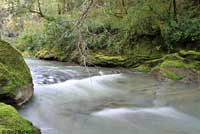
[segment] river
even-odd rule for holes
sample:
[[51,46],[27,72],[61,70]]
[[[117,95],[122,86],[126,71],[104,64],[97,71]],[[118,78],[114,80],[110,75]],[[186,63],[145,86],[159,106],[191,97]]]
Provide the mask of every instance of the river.
[[200,134],[200,89],[198,85],[194,84],[184,84],[177,82],[159,82],[152,76],[148,74],[136,72],[131,72],[127,70],[119,69],[99,68],[89,67],[88,70],[83,67],[72,65],[66,63],[43,61],[31,59],[25,59],[30,68],[33,78],[35,93],[33,99],[19,110],[20,114],[25,118],[31,121],[36,126],[40,128],[43,134]]

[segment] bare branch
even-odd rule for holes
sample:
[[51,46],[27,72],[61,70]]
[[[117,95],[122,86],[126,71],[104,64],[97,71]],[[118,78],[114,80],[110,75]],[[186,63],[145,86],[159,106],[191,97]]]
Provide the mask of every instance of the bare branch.
[[32,13],[35,13],[39,15],[41,17],[45,19],[51,21],[55,19],[52,17],[47,16],[43,14],[41,7],[41,5],[40,0],[37,0],[38,8],[38,10],[30,10],[32,9],[28,10]]
[[86,18],[88,13],[90,9],[93,5],[94,4],[94,0],[90,0],[90,1],[87,7],[82,13],[79,18],[79,19],[75,25],[75,27],[79,27],[79,26],[84,19]]

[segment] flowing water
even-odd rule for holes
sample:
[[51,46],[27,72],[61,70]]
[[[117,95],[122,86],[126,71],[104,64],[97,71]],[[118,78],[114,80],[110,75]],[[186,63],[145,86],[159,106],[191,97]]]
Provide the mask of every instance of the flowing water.
[[35,94],[32,100],[19,111],[24,117],[33,122],[33,124],[40,128],[43,134],[200,134],[200,89],[198,85],[191,85],[174,82],[168,82],[162,83],[155,80],[151,75],[120,69],[92,68],[88,68],[89,72],[85,68],[78,66],[74,66],[63,63],[42,61],[30,59],[25,59],[30,68],[33,77]]

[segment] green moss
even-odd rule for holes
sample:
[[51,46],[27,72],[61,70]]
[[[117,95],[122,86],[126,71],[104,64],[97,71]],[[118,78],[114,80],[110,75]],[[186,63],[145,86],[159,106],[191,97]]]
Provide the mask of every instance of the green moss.
[[176,81],[180,80],[184,78],[183,76],[180,76],[172,71],[168,70],[164,70],[162,73],[164,76],[172,80],[176,80]]
[[13,133],[19,131],[26,131],[30,133],[31,134],[39,134],[38,128],[37,130],[30,122],[29,122],[21,117],[14,108],[8,105],[6,105],[2,103],[0,103],[0,134],[4,134],[2,133],[5,132],[12,131]]
[[101,54],[96,54],[95,57],[96,58],[106,61],[117,61],[122,62],[126,60],[126,57],[122,56],[108,56]]
[[170,67],[170,66],[178,68],[185,67],[186,67],[186,63],[185,65],[182,61],[176,60],[167,60],[163,62],[162,62],[160,66],[161,67]]
[[2,97],[9,96],[15,96],[15,93],[16,89],[20,88],[29,84],[33,82],[32,81],[31,75],[29,69],[25,63],[24,59],[23,58],[19,52],[8,44],[8,43],[5,42],[0,40],[0,100]]
[[162,57],[163,62],[165,60],[176,60],[183,61],[186,59],[184,58],[177,53],[173,53],[171,54],[167,54]]
[[200,52],[194,51],[195,50],[191,50],[185,51],[187,50],[182,50],[178,52],[180,53],[179,54],[183,56],[190,55],[195,55],[200,56]]
[[193,60],[200,60],[200,52],[199,52],[192,50],[187,51],[185,50],[181,50],[180,52],[179,50],[179,55],[180,55],[188,59]]
[[[15,105],[15,102],[12,101],[14,101],[18,91],[17,90],[32,83],[32,80],[31,75],[29,69],[20,53],[15,49],[5,42],[0,40],[0,101]],[[31,123],[23,119],[17,112],[13,107],[0,103],[0,134],[7,133],[15,133],[23,131],[26,131],[32,134],[39,134],[38,130],[34,127],[33,127]]]
[[45,48],[40,50],[34,54],[35,56],[36,57],[40,59],[46,60],[50,60],[63,61],[69,61],[71,57],[71,53],[74,51],[64,52],[65,51],[58,49],[60,48],[55,48],[51,49],[49,48]]
[[[148,60],[142,63],[134,69],[138,70],[136,71],[149,72],[147,71],[156,72],[161,72],[156,74],[161,75],[162,75],[167,78],[174,80],[180,80],[184,78],[185,77],[192,77],[188,75],[192,74],[190,73],[186,73],[190,70],[192,70],[192,72],[196,72],[196,74],[199,74],[200,70],[200,61],[198,60],[192,59],[186,58],[188,57],[183,57],[177,53],[172,53],[174,54],[169,54],[165,55],[161,58],[156,59],[152,60]],[[182,72],[185,70],[187,72]],[[184,74],[184,76],[181,75]]]
[[1,87],[2,87],[0,91],[0,95],[3,94],[11,93],[12,91],[12,89],[16,88],[17,84],[17,81],[16,80],[7,69],[4,65],[0,63],[0,79]]
[[128,58],[125,56],[118,55],[116,56],[109,56],[102,53],[98,53],[90,52],[87,58],[88,58],[87,61],[89,65],[94,65],[105,66],[109,67],[108,66],[116,67],[114,66],[125,66]]
[[164,56],[160,59],[156,60],[159,61],[156,63],[158,63],[155,67],[155,69],[160,68],[174,67],[177,68],[188,68],[192,69],[196,67],[195,66],[199,63],[197,61],[193,60],[189,60],[180,56],[178,53],[174,53],[172,54],[168,54]]
[[36,53],[36,57],[41,59],[52,60],[56,60],[57,58],[55,54],[53,53],[51,53],[53,52],[47,49],[43,49],[41,50]]
[[192,69],[196,69],[196,67],[198,67],[199,62],[195,61],[186,62],[178,60],[167,60],[163,62],[160,64],[160,67],[168,67],[183,68]]
[[200,70],[197,70],[196,72],[200,77]]
[[134,69],[141,72],[150,72],[151,70],[151,68],[149,66],[145,65],[141,65],[135,68]]

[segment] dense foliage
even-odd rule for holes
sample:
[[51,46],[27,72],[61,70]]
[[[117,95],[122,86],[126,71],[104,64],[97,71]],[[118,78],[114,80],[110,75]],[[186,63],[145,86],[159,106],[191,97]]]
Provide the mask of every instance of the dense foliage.
[[[29,51],[35,55],[41,50],[47,50],[63,60],[67,60],[70,55],[70,53],[77,49],[78,43],[82,42],[86,43],[88,48],[93,51],[103,51],[110,55],[119,55],[127,54],[131,55],[136,52],[134,51],[138,45],[143,44],[149,45],[155,48],[159,51],[171,52],[175,52],[180,49],[192,49],[199,50],[200,32],[199,0],[119,0],[113,0],[115,1],[108,0],[104,1],[100,0],[80,0],[76,1],[72,0],[53,0],[50,2],[46,0],[37,0],[36,2],[32,1],[26,2],[21,10],[29,13],[23,23],[23,31],[17,39],[17,47],[24,51]],[[14,9],[21,11],[19,8],[20,3],[17,3]]]

